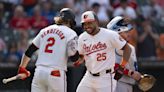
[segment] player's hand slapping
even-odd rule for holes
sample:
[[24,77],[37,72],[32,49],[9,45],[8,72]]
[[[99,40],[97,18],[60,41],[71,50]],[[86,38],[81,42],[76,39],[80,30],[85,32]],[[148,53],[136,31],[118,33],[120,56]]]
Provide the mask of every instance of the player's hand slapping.
[[73,66],[77,67],[81,65],[83,62],[84,64],[84,57],[82,55],[77,61],[73,63]]

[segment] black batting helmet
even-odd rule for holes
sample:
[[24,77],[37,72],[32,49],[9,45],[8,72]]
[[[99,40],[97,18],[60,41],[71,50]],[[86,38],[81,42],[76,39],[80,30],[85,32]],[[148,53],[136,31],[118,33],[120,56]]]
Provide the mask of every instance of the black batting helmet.
[[75,14],[73,13],[72,9],[68,8],[62,8],[64,9],[60,10],[60,15],[59,15],[62,19],[62,20],[66,21],[70,21],[72,27],[74,27],[76,24],[75,18]]

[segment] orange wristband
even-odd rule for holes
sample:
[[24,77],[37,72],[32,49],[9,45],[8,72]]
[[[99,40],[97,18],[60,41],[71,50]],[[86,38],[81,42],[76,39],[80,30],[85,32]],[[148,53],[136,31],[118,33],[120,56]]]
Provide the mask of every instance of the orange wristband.
[[122,61],[120,65],[123,67],[125,67],[125,66],[127,63],[128,62],[124,59],[122,59]]

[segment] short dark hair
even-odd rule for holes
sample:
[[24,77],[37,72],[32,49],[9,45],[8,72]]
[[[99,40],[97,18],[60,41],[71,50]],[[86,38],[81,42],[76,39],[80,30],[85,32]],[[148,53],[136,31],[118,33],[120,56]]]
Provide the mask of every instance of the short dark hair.
[[127,3],[129,1],[125,0],[120,0],[121,3]]

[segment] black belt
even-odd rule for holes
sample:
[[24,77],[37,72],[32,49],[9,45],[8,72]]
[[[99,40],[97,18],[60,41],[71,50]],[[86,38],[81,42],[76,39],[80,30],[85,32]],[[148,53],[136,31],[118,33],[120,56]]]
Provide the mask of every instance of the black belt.
[[[93,76],[100,76],[100,72],[96,73],[91,73],[91,72],[89,73]],[[109,73],[111,72],[111,69],[109,69],[104,72]]]

